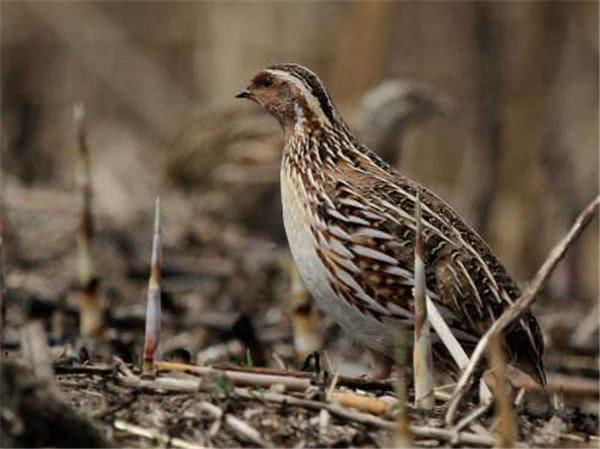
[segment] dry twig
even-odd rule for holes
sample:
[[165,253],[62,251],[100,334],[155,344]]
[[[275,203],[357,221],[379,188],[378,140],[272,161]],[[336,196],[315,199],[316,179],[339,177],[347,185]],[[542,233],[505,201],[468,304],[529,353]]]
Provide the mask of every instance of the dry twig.
[[454,431],[457,432],[461,430],[473,422],[486,412],[490,407],[492,403],[491,402],[487,402],[480,405],[476,408],[469,414],[459,421],[453,428]]
[[[454,335],[431,299],[427,296],[426,296],[428,319],[429,317],[432,326],[459,368],[464,370],[468,363],[469,359],[466,353]],[[492,395],[490,390],[483,381],[480,384],[480,394],[481,402],[484,403],[491,401]]]
[[495,378],[494,381],[495,405],[497,424],[496,428],[499,439],[498,446],[504,448],[509,448],[514,447],[517,431],[517,425],[511,403],[510,390],[507,385],[506,372],[506,365],[499,335],[496,334],[492,340],[489,349],[490,365]]
[[205,449],[201,446],[191,443],[179,438],[172,438],[169,436],[160,432],[156,429],[150,429],[135,425],[122,420],[115,420],[114,425],[115,429],[126,432],[133,435],[153,440],[163,445],[170,446],[182,449]]
[[220,375],[224,376],[234,385],[269,387],[274,384],[283,384],[288,390],[302,391],[306,390],[311,384],[310,378],[300,378],[289,376],[277,375],[254,373],[230,370],[222,370],[209,367],[205,367],[171,362],[157,361],[156,366],[159,371],[180,371],[203,376],[210,375]]
[[[336,416],[356,422],[387,430],[396,431],[397,423],[380,418],[370,414],[356,411],[333,404],[298,398],[293,396],[269,392],[253,392],[240,388],[234,388],[234,394],[241,398],[259,400],[278,403],[285,403],[289,405],[302,407],[315,410],[320,410],[325,409]],[[414,436],[434,438],[439,440],[456,442],[458,444],[471,444],[483,447],[494,446],[496,442],[494,438],[483,436],[468,432],[456,432],[444,429],[426,426],[410,425],[409,429]]]
[[374,397],[363,395],[359,395],[355,393],[343,391],[334,391],[331,395],[332,400],[336,403],[342,406],[349,407],[362,411],[378,415],[382,415],[390,411],[391,407],[390,403]]
[[[579,376],[556,373],[551,373],[548,377],[545,391],[555,393],[560,392],[568,396],[572,396],[596,398],[600,398],[600,386],[597,379]],[[521,388],[527,391],[542,391],[543,389],[539,384],[532,380],[529,376],[522,375],[517,378],[511,380],[512,385],[517,388]]]
[[259,432],[254,428],[239,418],[231,414],[225,414],[225,421],[226,427],[233,431],[236,435],[242,439],[247,441],[259,447],[270,447],[271,445],[263,439]]
[[[339,375],[336,383],[341,386],[369,391],[369,390],[384,391],[392,391],[394,386],[391,381]],[[264,374],[281,375],[279,376],[306,378],[313,378],[314,374],[304,371],[297,371],[286,369],[280,369],[264,367],[245,367],[226,365],[215,365],[214,368],[224,369],[234,371]],[[327,353],[323,352],[326,361],[327,359]],[[331,367],[330,363],[327,364]]]
[[[394,431],[398,428],[396,422],[383,419],[372,414],[362,412],[334,403],[321,402],[273,392],[235,387],[231,393],[242,399],[265,401],[307,408],[314,410],[326,410],[333,415],[359,423],[376,427],[381,429]],[[201,381],[194,379],[157,378],[153,380],[142,379],[130,374],[117,377],[123,384],[133,388],[146,389],[158,393],[173,392],[194,394],[201,389]],[[434,427],[410,425],[408,429],[413,436],[433,438],[449,442],[471,444],[481,446],[492,446],[496,443],[494,437],[482,436],[468,432],[459,432]],[[156,362],[159,365],[167,362]],[[262,382],[267,379],[261,379],[260,386]],[[250,383],[253,387],[257,383]],[[219,370],[211,370],[212,373]]]
[[458,406],[468,386],[468,382],[487,347],[491,339],[502,331],[532,305],[538,293],[543,286],[557,264],[563,257],[568,248],[577,238],[593,217],[600,202],[600,196],[597,196],[580,214],[567,234],[552,250],[545,261],[523,293],[492,325],[480,340],[472,354],[470,361],[459,379],[446,415],[446,422],[451,426]]

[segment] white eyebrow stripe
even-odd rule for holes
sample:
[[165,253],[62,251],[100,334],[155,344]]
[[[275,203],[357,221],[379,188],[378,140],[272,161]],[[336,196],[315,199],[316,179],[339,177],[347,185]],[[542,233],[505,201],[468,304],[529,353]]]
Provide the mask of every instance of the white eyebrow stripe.
[[[318,119],[323,123],[330,126],[332,125],[329,119],[324,112],[318,99],[312,92],[309,86],[308,86],[299,78],[283,70],[271,69],[265,70],[276,78],[284,80],[295,85],[303,94],[311,111],[312,111],[316,114]],[[329,105],[333,110],[333,106],[329,100]]]

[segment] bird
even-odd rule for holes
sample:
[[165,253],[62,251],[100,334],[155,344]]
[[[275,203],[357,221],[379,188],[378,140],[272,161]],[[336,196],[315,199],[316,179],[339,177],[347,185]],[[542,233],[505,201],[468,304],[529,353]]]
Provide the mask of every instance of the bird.
[[446,117],[452,108],[452,103],[449,98],[439,93],[428,84],[404,78],[388,78],[366,92],[361,98],[358,113],[358,120],[362,141],[369,147],[375,149],[378,155],[394,168],[399,165],[403,140],[408,131],[419,125],[437,117]]
[[[275,118],[282,129],[284,140],[280,172],[280,184],[284,226],[291,252],[303,282],[318,306],[352,338],[371,351],[393,360],[398,331],[414,327],[414,250],[416,239],[415,209],[418,195],[421,207],[423,247],[426,279],[426,294],[433,302],[456,338],[467,352],[472,351],[482,335],[521,294],[521,290],[481,236],[439,196],[391,166],[363,144],[348,126],[319,77],[307,67],[293,63],[280,63],[260,70],[236,96],[257,103]],[[544,343],[540,326],[532,312],[526,311],[504,332],[503,346],[509,362],[543,385],[547,382],[543,361]]]

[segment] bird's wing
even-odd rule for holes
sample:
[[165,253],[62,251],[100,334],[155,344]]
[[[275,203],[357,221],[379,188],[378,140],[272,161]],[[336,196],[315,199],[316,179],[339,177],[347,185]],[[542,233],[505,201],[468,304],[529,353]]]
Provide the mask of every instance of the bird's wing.
[[[382,320],[391,318],[411,323],[413,319],[414,302],[412,290],[414,283],[413,263],[416,222],[414,211],[418,189],[422,204],[423,234],[426,270],[427,293],[439,306],[443,316],[459,340],[474,342],[521,292],[481,238],[464,223],[442,200],[426,189],[405,178],[401,180],[341,169],[319,200],[321,223],[318,237],[317,253],[327,268],[337,294],[361,310]],[[527,347],[513,352],[517,358],[524,353],[539,365],[543,348],[539,326],[531,314],[526,314],[507,332],[507,338]]]

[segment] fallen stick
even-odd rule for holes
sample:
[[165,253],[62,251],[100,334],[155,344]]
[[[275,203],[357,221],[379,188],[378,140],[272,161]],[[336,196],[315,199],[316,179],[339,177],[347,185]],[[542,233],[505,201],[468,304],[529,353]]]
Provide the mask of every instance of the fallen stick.
[[102,364],[95,364],[85,365],[81,364],[71,365],[60,363],[54,365],[54,370],[57,375],[62,374],[78,374],[101,375],[108,375],[116,373],[116,366],[112,365]]
[[231,414],[225,414],[222,409],[209,402],[203,401],[198,404],[199,409],[211,415],[215,420],[219,421],[223,420],[226,427],[243,440],[252,443],[258,447],[272,447],[260,434],[257,430],[239,418]]
[[[463,371],[468,364],[469,359],[466,353],[444,320],[436,306],[430,298],[426,296],[427,313],[432,326],[459,368]],[[482,381],[480,381],[480,403],[490,402],[492,399],[492,393],[488,386]]]
[[[206,367],[199,367],[191,365],[160,361],[156,362],[159,371],[168,370],[182,371],[198,375],[224,375],[235,385],[241,386],[270,387],[275,384],[280,384],[293,391],[305,391],[311,384],[310,379],[298,378],[266,374],[250,373],[222,370]],[[388,402],[372,397],[356,394],[351,392],[331,391],[331,399],[341,405],[376,414],[383,414],[389,411],[391,406]],[[153,381],[134,378],[130,376],[123,382],[143,388],[156,389],[170,391],[182,391],[186,392],[199,391],[201,383],[191,379],[157,378]]]
[[[567,375],[557,373],[553,373],[548,376],[547,384],[545,390],[548,392],[559,392],[567,396],[598,398],[600,397],[600,387],[598,379]],[[516,379],[511,379],[511,384],[517,388],[523,388],[528,391],[545,391],[540,385],[527,376],[523,375]]]
[[466,416],[455,425],[452,429],[453,431],[458,432],[470,424],[486,412],[491,406],[492,402],[488,402],[478,406],[478,407],[473,410],[470,414]]
[[[315,410],[320,410],[324,409],[336,416],[354,421],[362,424],[371,425],[378,428],[394,431],[397,426],[396,422],[386,420],[370,414],[351,410],[338,405],[298,398],[293,396],[269,392],[253,392],[240,388],[234,388],[234,394],[239,397],[245,399],[261,400],[278,403],[285,403],[289,405],[303,407]],[[410,430],[414,436],[434,438],[446,441],[452,441],[459,444],[463,443],[489,447],[494,446],[497,441],[493,438],[481,436],[468,432],[454,432],[450,430],[426,426],[410,425]]]
[[179,438],[172,438],[169,436],[160,432],[156,429],[149,429],[126,422],[122,420],[115,420],[113,424],[115,429],[123,431],[133,435],[142,437],[154,440],[166,446],[170,446],[182,449],[204,449],[204,447],[191,443]]
[[472,354],[469,362],[458,381],[447,411],[445,419],[448,425],[452,425],[457,408],[468,387],[468,382],[492,338],[501,332],[533,304],[539,291],[543,286],[558,263],[563,258],[566,251],[577,238],[593,217],[600,202],[600,196],[596,196],[594,200],[582,211],[567,234],[552,250],[543,264],[522,294],[511,306],[507,308],[482,337]]
[[[240,367],[227,364],[221,365],[214,365],[213,368],[231,371],[265,374],[312,379],[315,375],[309,372],[292,370],[263,367]],[[393,391],[394,387],[393,383],[389,381],[365,378],[361,378],[339,375],[337,381],[337,385],[351,388],[355,388],[367,391],[372,390]]]
[[165,377],[159,377],[152,379],[142,379],[138,376],[118,375],[117,380],[122,384],[134,388],[142,390],[148,390],[154,393],[166,393],[170,392],[183,393],[195,393],[200,391],[202,385],[200,379],[181,379]]
[[254,373],[230,370],[223,370],[212,368],[172,362],[157,361],[155,364],[159,371],[180,371],[203,376],[212,375],[220,375],[224,376],[235,385],[244,386],[252,386],[269,387],[274,384],[282,384],[288,389],[296,391],[305,391],[311,384],[311,380],[307,378],[302,378],[290,376]]
[[353,408],[359,410],[377,415],[381,415],[387,413],[391,408],[391,404],[380,399],[368,396],[355,394],[356,393],[335,391],[331,395],[332,400],[340,405]]
[[496,433],[498,437],[498,447],[512,448],[517,438],[518,430],[518,424],[512,407],[511,394],[510,388],[507,384],[506,369],[507,371],[506,363],[499,336],[497,334],[492,340],[488,349],[489,363],[494,379],[493,385],[495,400]]
[[251,443],[259,447],[272,447],[269,443],[265,441],[257,430],[241,419],[231,414],[225,414],[225,426],[242,439]]
[[[186,372],[199,375],[218,374],[224,374],[231,378],[233,383],[240,382],[250,382],[251,385],[269,386],[274,383],[283,383],[287,388],[303,390],[310,385],[314,375],[308,372],[259,367],[252,368],[246,367],[239,367],[227,365],[221,366],[207,367],[195,365],[161,361],[155,362],[160,371],[175,371]],[[346,376],[338,376],[337,385],[342,386],[361,389],[366,391],[372,390],[393,391],[393,385],[389,382],[378,380],[357,378]],[[260,382],[257,384],[252,382]]]
[[[303,407],[315,410],[327,410],[333,415],[386,430],[394,431],[397,426],[396,422],[383,419],[372,414],[354,410],[337,404],[315,401],[267,391],[251,391],[244,388],[236,387],[233,391],[234,395],[242,399],[257,400],[279,403],[285,403],[289,405]],[[194,379],[158,378],[151,380],[141,379],[137,376],[121,375],[117,377],[123,384],[133,388],[147,389],[155,393],[176,392],[181,393],[195,393],[201,389],[201,381]],[[431,427],[411,425],[410,430],[414,436],[434,438],[451,442],[471,444],[479,446],[492,446],[496,443],[494,438],[482,436],[468,432],[456,432],[449,430]],[[335,400],[336,391],[332,395]],[[177,445],[171,440],[173,447]],[[152,435],[147,438],[154,438],[153,433]],[[145,433],[148,429],[142,429]],[[141,436],[150,435],[147,433]]]
[[[273,379],[275,383],[286,385],[289,382],[283,382],[281,378],[297,378],[309,381],[313,377],[310,373],[269,368],[254,368],[227,366],[227,368],[213,367],[204,367],[179,363],[158,361],[157,365],[161,371],[172,371],[187,372],[195,375],[224,374],[233,374],[230,378],[235,385],[253,385],[269,387],[269,379]],[[561,392],[566,395],[588,397],[600,397],[600,386],[595,379],[554,373],[549,375],[546,390],[552,392]],[[390,391],[391,387],[388,382],[349,377],[339,375],[337,385],[361,389],[366,391],[373,390]],[[54,365],[58,374],[73,374],[77,373],[102,374],[114,374],[114,368],[104,365],[97,368],[93,365],[78,365],[74,366]],[[543,391],[542,387],[527,376],[521,375],[517,377],[511,377],[511,384],[516,388],[523,388],[528,391]],[[452,394],[445,392],[443,387],[435,387],[434,394],[436,399],[445,402],[451,399]],[[298,391],[303,390],[310,382],[297,383],[294,379],[291,384],[299,386]],[[238,384],[238,375],[232,373],[246,373],[251,375],[243,377]],[[260,380],[255,384],[252,380]]]

